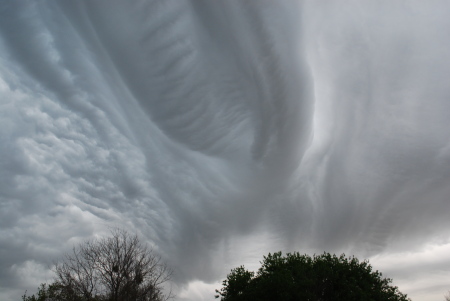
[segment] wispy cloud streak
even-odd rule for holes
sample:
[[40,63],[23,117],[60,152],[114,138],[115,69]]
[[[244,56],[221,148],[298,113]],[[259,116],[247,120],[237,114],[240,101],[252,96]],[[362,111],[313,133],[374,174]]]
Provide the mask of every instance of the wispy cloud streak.
[[[6,299],[51,277],[46,266],[80,240],[104,233],[109,226],[121,226],[140,233],[174,266],[182,300],[212,295],[209,284],[219,280],[233,266],[243,264],[255,265],[263,254],[281,249],[309,252],[345,252],[371,258],[398,278],[401,285],[423,300],[442,294],[418,278],[419,265],[413,264],[409,275],[388,266],[408,251],[407,262],[437,256],[448,247],[450,158],[448,85],[450,48],[445,29],[450,26],[446,1],[409,2],[337,1],[210,1],[20,1],[0,3],[0,201],[1,249],[0,277]],[[424,267],[430,278],[438,272],[449,273],[450,258],[443,257],[439,264]],[[437,284],[445,293],[444,282]]]

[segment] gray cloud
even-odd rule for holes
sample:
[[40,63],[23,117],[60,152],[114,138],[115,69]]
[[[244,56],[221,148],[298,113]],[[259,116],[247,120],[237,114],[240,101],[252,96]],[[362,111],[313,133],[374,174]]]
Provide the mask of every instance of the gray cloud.
[[13,299],[52,277],[48,269],[54,259],[84,239],[106,233],[109,226],[120,226],[137,232],[162,253],[175,270],[175,281],[179,286],[180,300],[208,300],[214,292],[211,285],[225,276],[230,267],[242,264],[255,267],[265,252],[281,250],[346,252],[374,260],[374,264],[387,271],[416,300],[427,300],[445,293],[445,283],[424,281],[421,270],[431,279],[450,273],[450,259],[440,255],[450,244],[448,233],[450,143],[447,121],[450,110],[448,85],[450,48],[445,29],[449,27],[448,4],[444,1],[377,2],[301,1],[171,1],[126,2],[122,1],[20,1],[0,3],[0,226],[0,278],[2,299]]

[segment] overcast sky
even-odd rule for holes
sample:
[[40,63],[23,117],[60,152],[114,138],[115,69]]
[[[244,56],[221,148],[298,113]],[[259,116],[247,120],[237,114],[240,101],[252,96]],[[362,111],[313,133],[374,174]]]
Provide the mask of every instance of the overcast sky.
[[174,286],[180,301],[214,300],[214,292],[231,268],[244,264],[254,270],[265,253],[281,250],[305,253],[341,252],[369,260],[415,301],[443,300],[450,284],[450,2],[445,0],[405,0],[241,1],[233,0],[71,1],[17,0],[0,2],[0,300],[17,300],[26,289],[33,293],[39,283],[52,280],[51,262],[83,240],[107,234],[109,227],[121,227],[136,233],[155,248],[175,270]]

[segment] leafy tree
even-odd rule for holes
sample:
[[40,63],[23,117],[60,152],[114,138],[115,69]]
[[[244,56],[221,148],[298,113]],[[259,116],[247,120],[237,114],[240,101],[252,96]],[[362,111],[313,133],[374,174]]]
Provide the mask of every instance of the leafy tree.
[[81,244],[61,260],[55,264],[56,279],[51,285],[42,284],[38,291],[37,296],[22,296],[23,301],[122,301],[159,301],[166,300],[172,297],[171,293],[164,295],[162,286],[171,278],[171,270],[162,262],[160,257],[156,255],[146,246],[141,243],[136,235],[131,235],[124,230],[116,229],[111,232],[111,237],[88,241]]
[[83,301],[84,299],[74,294],[68,294],[64,288],[59,282],[55,281],[55,282],[48,285],[42,283],[38,289],[37,296],[33,295],[29,296],[26,296],[26,292],[22,297],[22,301],[58,301],[62,300],[71,301]]
[[256,274],[248,271],[243,266],[233,269],[223,282],[223,286],[220,290],[216,290],[216,297],[223,301],[295,301],[299,300],[312,301],[353,301],[367,300],[372,301],[405,301],[409,300],[406,295],[399,292],[397,287],[390,285],[391,279],[382,277],[382,273],[373,270],[368,261],[360,261],[354,257],[338,256],[327,253],[311,256],[296,253],[288,253],[284,256],[279,252],[264,256],[261,267]]

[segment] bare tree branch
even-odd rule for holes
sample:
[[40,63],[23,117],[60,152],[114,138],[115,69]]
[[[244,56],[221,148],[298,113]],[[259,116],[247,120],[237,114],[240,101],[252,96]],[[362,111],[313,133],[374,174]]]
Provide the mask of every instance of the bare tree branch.
[[170,280],[172,272],[162,261],[160,257],[145,245],[141,243],[138,237],[120,229],[113,229],[110,237],[83,242],[79,247],[74,249],[55,265],[55,270],[57,282],[64,291],[66,296],[74,296],[73,300],[144,301],[158,301],[167,300],[173,297],[171,291],[165,294],[162,285]]

